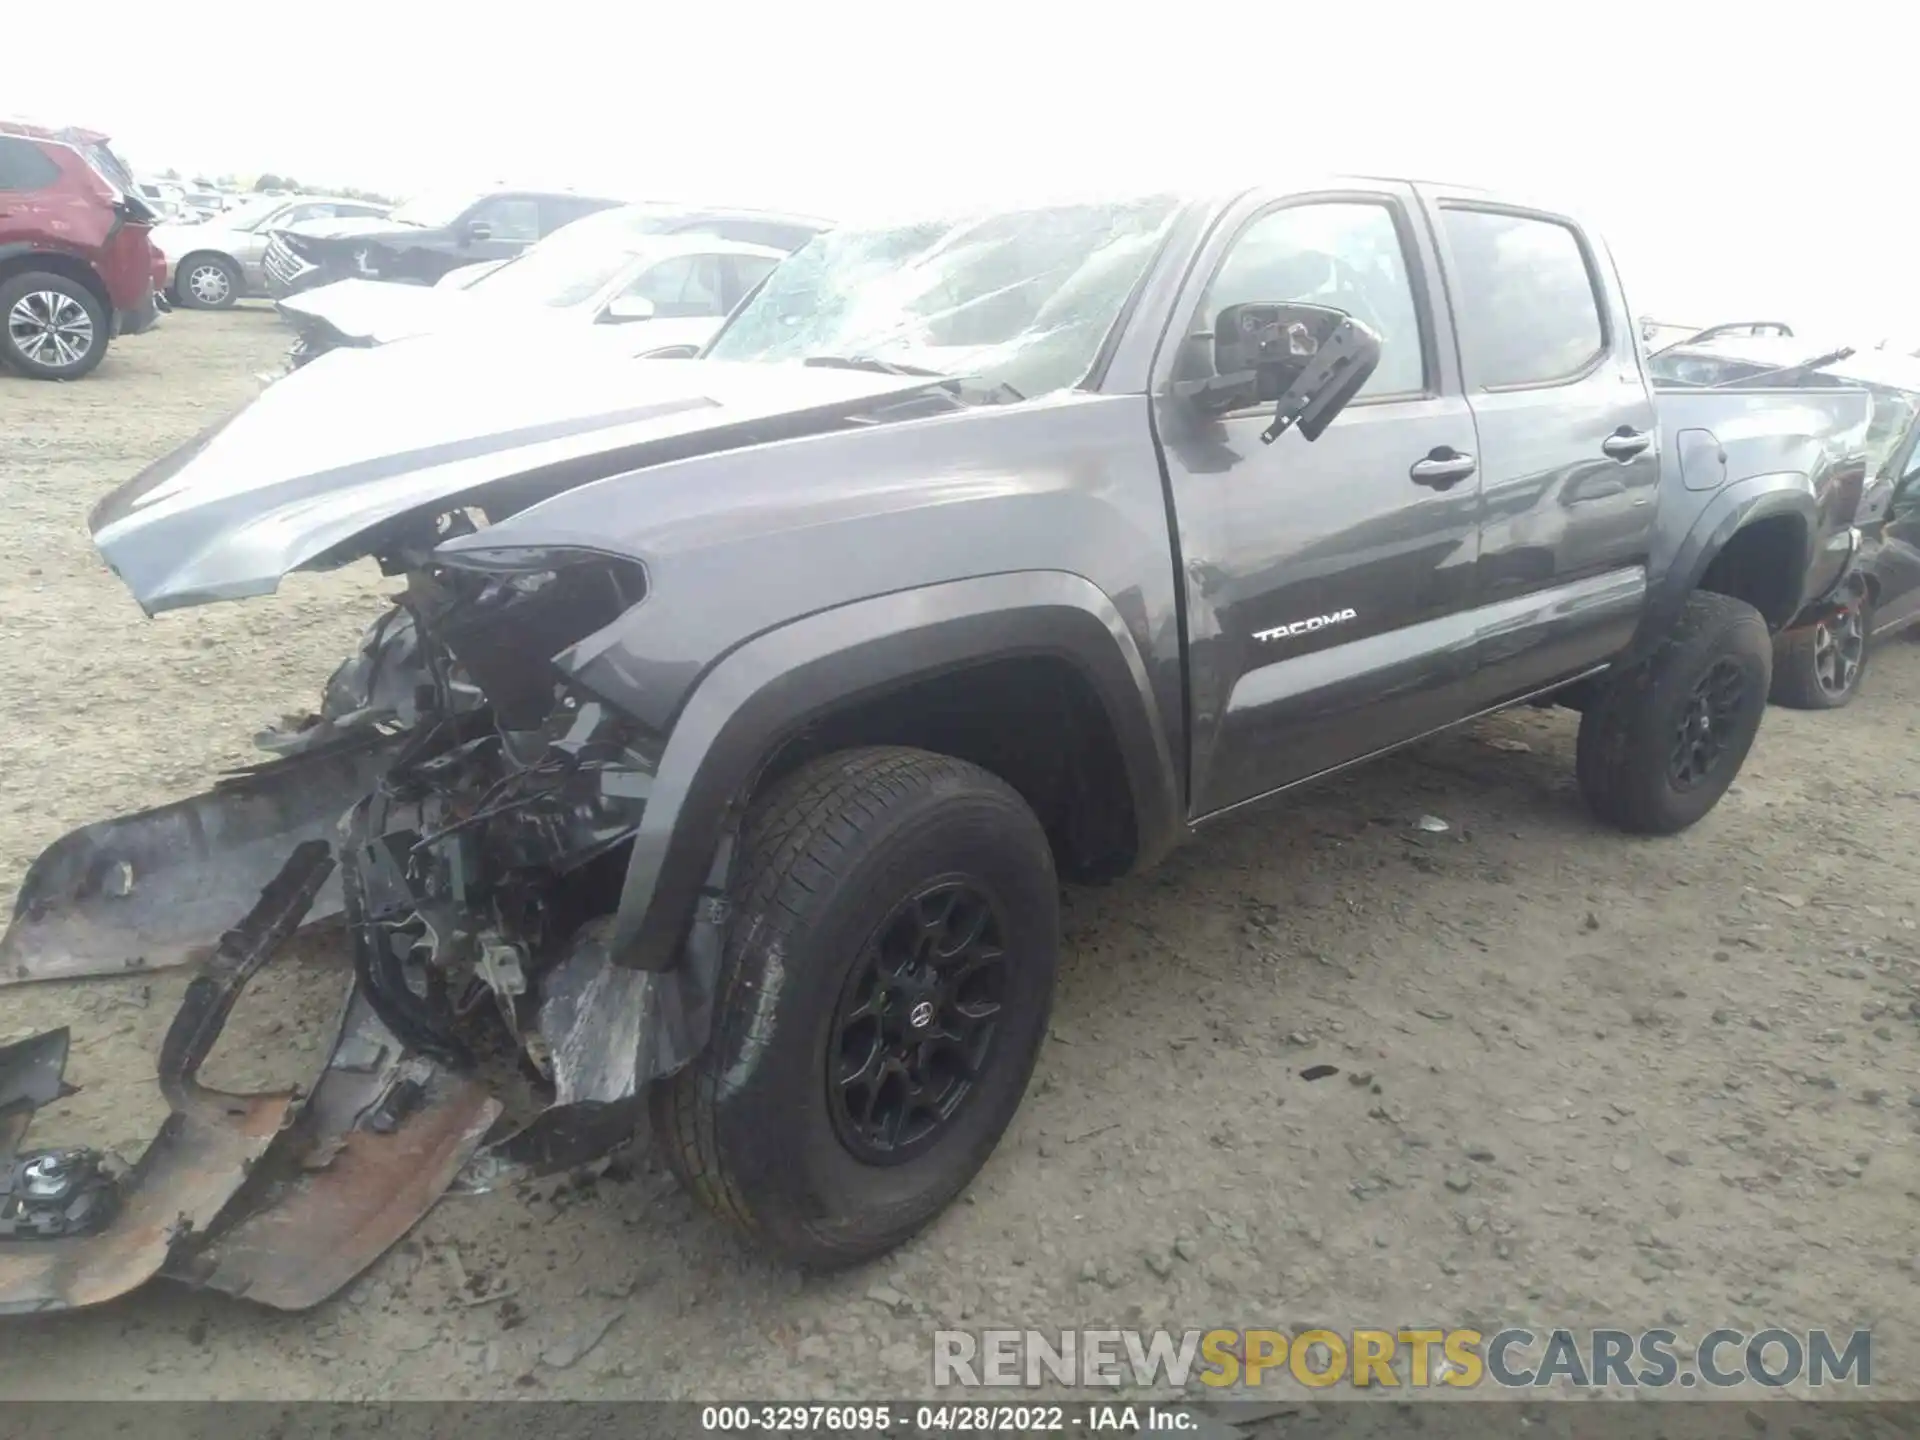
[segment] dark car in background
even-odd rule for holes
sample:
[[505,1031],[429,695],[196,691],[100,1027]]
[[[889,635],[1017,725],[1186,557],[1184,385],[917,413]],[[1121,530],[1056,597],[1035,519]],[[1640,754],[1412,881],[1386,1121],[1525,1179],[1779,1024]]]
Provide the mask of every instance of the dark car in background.
[[1869,642],[1920,622],[1920,358],[1881,349],[1821,348],[1780,325],[1771,333],[1728,333],[1744,327],[1721,326],[1652,354],[1648,366],[1658,382],[1669,386],[1719,388],[1794,386],[1864,389],[1872,399],[1864,484],[1855,505],[1853,524],[1859,535],[1859,555],[1854,575],[1839,604],[1811,624],[1784,632],[1776,641],[1773,700],[1796,708],[1827,709],[1845,705],[1856,692],[1866,663]]
[[272,236],[264,260],[266,290],[276,299],[340,279],[359,278],[431,285],[452,270],[475,263],[511,258],[557,229],[587,215],[622,204],[619,199],[568,192],[504,189],[422,195],[406,202],[381,219],[338,221]]
[[150,234],[154,213],[139,196],[130,173],[98,132],[0,122],[0,363],[31,378],[70,380],[85,376],[99,364],[112,338],[151,328],[158,315],[154,289],[155,253]]

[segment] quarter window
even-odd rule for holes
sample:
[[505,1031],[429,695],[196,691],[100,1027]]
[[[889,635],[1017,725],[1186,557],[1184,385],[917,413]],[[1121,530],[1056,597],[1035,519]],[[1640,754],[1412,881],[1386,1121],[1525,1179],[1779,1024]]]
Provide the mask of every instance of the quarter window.
[[48,188],[59,180],[60,168],[31,141],[16,137],[0,136],[0,191],[27,192]]
[[1426,376],[1418,309],[1410,281],[1405,251],[1392,209],[1382,201],[1300,203],[1276,209],[1256,219],[1234,242],[1203,298],[1197,328],[1210,333],[1219,310],[1230,304],[1293,301],[1323,304],[1343,311],[1373,329],[1382,339],[1381,361],[1359,396],[1410,395],[1426,391]]
[[1605,333],[1592,276],[1582,244],[1571,227],[1559,222],[1498,211],[1448,208],[1441,212],[1457,288],[1455,299],[1468,385],[1486,389],[1552,384],[1575,377],[1588,368],[1605,349]]

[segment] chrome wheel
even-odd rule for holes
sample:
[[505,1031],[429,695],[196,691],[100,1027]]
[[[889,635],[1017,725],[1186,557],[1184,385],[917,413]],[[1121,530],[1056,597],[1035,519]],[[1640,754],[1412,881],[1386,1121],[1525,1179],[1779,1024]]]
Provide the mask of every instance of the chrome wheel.
[[94,321],[84,305],[70,294],[51,290],[35,290],[21,295],[10,309],[7,321],[9,338],[16,351],[28,361],[47,370],[65,370],[78,366],[92,351],[96,342]]
[[211,308],[220,306],[228,299],[232,289],[232,282],[226,268],[213,261],[199,262],[189,269],[186,279],[187,289],[200,305]]
[[1865,648],[1865,625],[1860,602],[1856,600],[1849,603],[1843,612],[1815,627],[1813,665],[1815,681],[1828,696],[1838,697],[1846,695],[1857,681]]

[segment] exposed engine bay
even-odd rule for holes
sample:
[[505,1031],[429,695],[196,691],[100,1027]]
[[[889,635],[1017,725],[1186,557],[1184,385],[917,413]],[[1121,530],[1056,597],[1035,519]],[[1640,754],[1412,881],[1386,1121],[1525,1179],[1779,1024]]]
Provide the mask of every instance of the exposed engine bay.
[[[162,1048],[159,1078],[173,1115],[137,1162],[94,1149],[23,1149],[33,1111],[65,1095],[66,1032],[48,1032],[0,1049],[0,1314],[52,1310],[104,1301],[160,1273],[291,1309],[319,1303],[397,1240],[460,1174],[547,1173],[595,1159],[633,1136],[647,1082],[682,1065],[703,1045],[719,949],[720,906],[707,906],[677,967],[655,973],[614,965],[606,938],[659,756],[659,741],[603,702],[570,689],[550,657],[640,601],[646,578],[639,566],[582,551],[518,557],[510,568],[432,566],[416,551],[401,594],[327,683],[321,707],[256,737],[276,759],[188,801],[84,828],[45,852],[26,880],[0,958],[7,981],[197,962],[201,968]],[[203,1089],[194,1078],[245,984],[304,923],[337,918],[353,971],[326,1068],[303,1093],[235,1097]],[[475,526],[458,515],[431,526],[434,542]],[[274,865],[249,902],[235,889]]]

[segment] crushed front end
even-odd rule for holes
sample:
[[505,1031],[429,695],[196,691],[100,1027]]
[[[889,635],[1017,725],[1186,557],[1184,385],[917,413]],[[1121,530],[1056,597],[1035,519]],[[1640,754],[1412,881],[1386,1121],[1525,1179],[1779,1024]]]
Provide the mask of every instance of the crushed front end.
[[[684,1064],[703,1043],[718,954],[717,925],[692,939],[683,965],[658,973],[615,965],[605,942],[659,755],[659,738],[565,679],[551,658],[641,600],[647,580],[640,566],[587,552],[518,553],[507,567],[434,565],[416,548],[404,589],[328,683],[320,709],[257,737],[275,759],[192,800],[88,827],[53,846],[28,874],[0,958],[9,982],[187,963],[200,966],[160,1054],[160,1083],[172,1113],[144,1155],[131,1163],[98,1150],[21,1148],[33,1111],[63,1096],[66,1033],[53,1031],[0,1049],[0,1315],[98,1304],[159,1274],[294,1310],[325,1300],[399,1239],[467,1167],[543,1172],[584,1163],[631,1137],[647,1082]],[[303,1090],[247,1096],[205,1090],[195,1077],[243,987],[300,926],[336,917],[353,966],[326,1064]],[[243,919],[239,882],[254,887]]]

